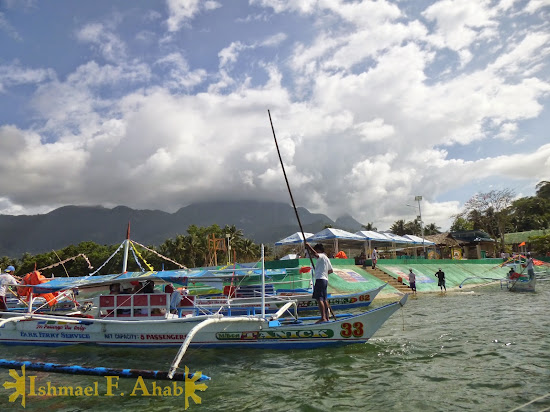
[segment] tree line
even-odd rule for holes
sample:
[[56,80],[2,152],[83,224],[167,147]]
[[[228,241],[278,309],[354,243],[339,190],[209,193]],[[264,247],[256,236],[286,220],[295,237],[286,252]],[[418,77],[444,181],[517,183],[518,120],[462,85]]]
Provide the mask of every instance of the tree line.
[[[482,230],[498,241],[501,250],[505,250],[504,234],[546,229],[550,228],[550,181],[541,181],[536,186],[536,192],[535,196],[516,198],[515,192],[511,189],[494,190],[484,193],[477,193],[468,200],[459,214],[455,215],[449,231],[454,232],[476,230]],[[391,232],[399,235],[410,234],[420,236],[422,231],[419,218],[411,221],[397,220],[390,228]],[[550,250],[550,234],[541,236],[534,236],[528,240],[534,253],[545,254]],[[431,235],[441,233],[440,228],[434,222],[424,226],[424,235]],[[377,230],[370,224],[362,226],[367,230]]]
[[[258,261],[261,255],[261,246],[244,237],[242,230],[238,229],[233,225],[222,228],[217,225],[202,228],[192,224],[187,230],[187,234],[168,239],[159,246],[136,247],[139,256],[136,255],[139,265],[134,258],[135,252],[130,251],[126,270],[133,271],[148,270],[147,264],[157,270],[166,270],[177,269],[182,267],[162,258],[159,254],[189,268],[204,267],[209,265],[212,253],[212,238],[218,239],[217,246],[224,245],[224,249],[220,248],[216,251],[218,266],[228,262],[228,240],[231,248],[231,255],[236,255],[239,263]],[[122,250],[113,255],[121,245],[100,245],[91,241],[87,241],[68,246],[60,250],[34,255],[25,252],[20,259],[5,257],[0,257],[0,268],[4,269],[9,265],[15,266],[17,275],[23,275],[37,269],[45,268],[57,264],[57,266],[41,271],[46,277],[85,276],[92,273],[103,265],[112,256],[108,262],[97,274],[104,274],[121,273],[123,261]],[[58,263],[75,256],[79,257],[62,265]],[[263,252],[267,255],[271,254],[271,250],[267,246]],[[231,256],[231,263],[235,258]]]

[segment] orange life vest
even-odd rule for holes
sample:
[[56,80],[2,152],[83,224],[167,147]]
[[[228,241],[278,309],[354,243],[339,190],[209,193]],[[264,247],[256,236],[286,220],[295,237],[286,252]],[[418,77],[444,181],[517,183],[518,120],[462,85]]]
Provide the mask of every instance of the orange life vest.
[[[23,285],[37,285],[48,282],[50,280],[44,277],[39,271],[34,271],[25,275],[21,283]],[[57,292],[53,293],[46,293],[34,295],[36,296],[43,297],[47,301],[49,306],[52,306],[57,303],[56,296],[57,296]],[[26,300],[29,301],[31,290],[31,288],[27,287],[18,287],[18,294],[22,297],[26,297]]]

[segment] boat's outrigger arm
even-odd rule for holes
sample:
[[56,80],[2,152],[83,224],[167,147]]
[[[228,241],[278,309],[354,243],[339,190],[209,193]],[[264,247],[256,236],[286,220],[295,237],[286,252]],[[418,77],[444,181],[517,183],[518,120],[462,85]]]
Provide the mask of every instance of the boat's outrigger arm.
[[469,280],[476,279],[482,279],[492,281],[500,281],[503,279],[501,278],[492,278],[475,276],[474,277],[470,277],[463,280],[459,286],[459,288],[462,288],[463,284]]
[[[191,330],[187,335],[178,352],[171,366],[167,378],[172,379],[186,351],[197,332],[201,329],[213,323],[230,322],[244,322],[242,321],[262,322],[267,320],[265,318],[234,317],[223,317],[223,315],[218,315],[218,317],[205,320],[201,322],[191,329]],[[296,301],[290,301],[283,306],[273,315],[268,318],[269,321],[277,320],[280,317],[292,306],[294,306],[296,311]]]
[[62,317],[43,315],[29,314],[25,314],[27,315],[11,317],[6,319],[0,320],[0,328],[6,324],[12,322],[14,323],[25,320],[57,320],[62,321],[66,323],[76,323],[76,324],[80,323],[84,320],[89,321],[90,319],[77,318],[73,319],[66,317]]

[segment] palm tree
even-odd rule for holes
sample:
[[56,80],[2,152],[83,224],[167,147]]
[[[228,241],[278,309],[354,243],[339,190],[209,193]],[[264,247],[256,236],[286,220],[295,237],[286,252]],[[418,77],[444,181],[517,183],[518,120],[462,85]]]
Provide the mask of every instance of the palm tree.
[[[177,235],[175,239],[167,239],[164,243],[160,245],[158,249],[159,253],[179,263],[186,264],[188,263],[187,259],[188,253],[186,238],[184,235]],[[192,267],[194,265],[189,265]]]
[[240,261],[246,262],[247,261],[251,261],[259,259],[261,253],[260,246],[256,245],[254,242],[249,239],[244,238],[237,242],[234,246]]
[[367,231],[377,231],[377,230],[376,226],[375,228],[372,222],[370,222],[365,225],[361,225],[362,228]]
[[405,225],[405,221],[403,220],[398,220],[393,223],[394,224],[390,227],[390,231],[395,234],[399,235],[403,235],[406,234]]
[[422,232],[422,228],[419,220],[415,219],[414,221],[407,222],[404,226],[403,231],[404,229],[404,234],[410,234],[420,236]]
[[424,227],[424,234],[427,235],[432,235],[441,233],[440,229],[442,229],[434,223],[430,223]]
[[235,225],[226,225],[223,230],[223,234],[224,236],[228,234],[229,234],[232,241],[234,240],[238,240],[243,238],[243,232],[241,229],[237,229]]

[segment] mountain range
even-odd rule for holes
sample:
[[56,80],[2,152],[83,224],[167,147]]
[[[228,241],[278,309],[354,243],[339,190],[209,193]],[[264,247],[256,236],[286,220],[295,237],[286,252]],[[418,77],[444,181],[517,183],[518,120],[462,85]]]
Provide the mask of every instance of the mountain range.
[[[111,209],[100,206],[65,206],[41,215],[0,215],[0,256],[19,257],[26,252],[33,254],[43,253],[87,241],[108,245],[120,243],[125,238],[127,223],[131,222],[131,239],[147,245],[160,245],[166,240],[181,234],[185,235],[190,225],[205,227],[216,224],[223,228],[227,225],[234,226],[242,231],[244,236],[258,243],[271,244],[300,230],[293,207],[288,204],[276,202],[248,201],[227,201],[196,203],[183,207],[173,214],[157,210],[135,210],[121,205]],[[316,233],[328,225],[353,232],[361,230],[361,224],[348,214],[333,221],[325,215],[312,213],[304,208],[298,208],[299,217],[305,232]]]

